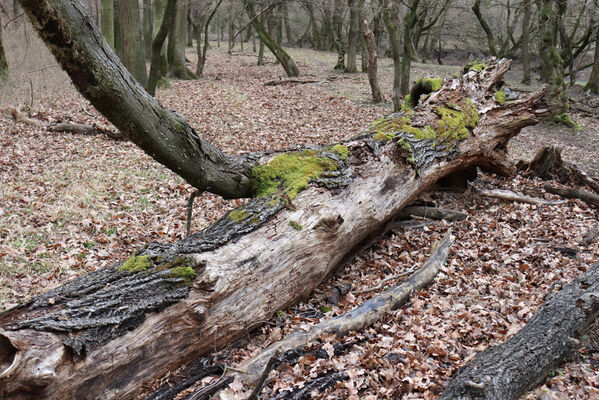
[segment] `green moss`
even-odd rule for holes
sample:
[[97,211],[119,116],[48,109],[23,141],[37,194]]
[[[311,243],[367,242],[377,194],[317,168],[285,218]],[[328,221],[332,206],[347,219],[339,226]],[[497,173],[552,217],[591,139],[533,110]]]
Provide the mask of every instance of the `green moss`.
[[501,91],[496,91],[494,95],[495,102],[499,104],[504,104],[507,100],[507,96],[503,90],[499,90]]
[[396,134],[393,132],[386,132],[382,130],[379,130],[374,134],[373,139],[377,141],[389,141],[393,139],[394,138]]
[[467,97],[462,104],[462,111],[464,115],[464,122],[466,127],[472,129],[476,126],[480,119],[478,112],[475,106],[472,101]]
[[303,229],[303,225],[298,222],[291,220],[288,222],[289,226],[290,226],[299,231]]
[[402,104],[400,111],[404,112],[410,110],[412,110],[411,102],[411,98],[412,98],[411,94],[407,94],[404,99],[404,101]]
[[325,305],[321,307],[321,312],[323,313],[327,313],[333,310],[332,309],[330,306],[326,305]]
[[433,128],[429,126],[425,126],[424,128],[417,128],[410,125],[405,125],[402,129],[403,131],[412,135],[415,139],[424,140],[431,140],[436,138],[437,134]]
[[441,118],[438,122],[437,135],[437,141],[448,141],[455,142],[466,138],[469,132],[466,126],[463,112],[445,107],[439,107],[435,110]]
[[327,156],[321,151],[309,150],[311,151],[293,152],[281,154],[272,159],[268,164],[254,167],[253,172],[253,180],[254,192],[256,197],[264,197],[282,191],[292,201],[297,195],[297,194],[306,188],[311,180],[318,178],[328,171],[335,171],[340,168],[339,163],[332,158]]
[[342,160],[346,160],[349,156],[349,150],[347,146],[339,144],[335,144],[335,145],[328,147],[327,150],[338,155]]
[[433,91],[434,92],[440,90],[444,82],[444,78],[432,78],[424,77],[419,79],[415,84],[419,84],[428,83]]
[[119,271],[125,271],[134,272],[145,271],[152,267],[152,263],[150,257],[146,255],[141,256],[131,256],[119,267]]
[[553,115],[552,117],[552,121],[557,124],[563,125],[571,129],[578,130],[582,129],[582,125],[573,119],[569,113],[565,112],[562,112],[564,113]]
[[189,266],[183,267],[177,267],[170,269],[170,273],[172,277],[179,278],[183,278],[185,285],[191,285],[195,279],[197,275],[193,268]]
[[466,65],[464,69],[464,73],[470,72],[471,71],[475,71],[479,72],[483,71],[486,67],[485,63],[479,60],[475,60],[477,61],[470,62]]
[[229,217],[232,221],[239,222],[243,221],[249,218],[250,214],[246,211],[242,210],[234,210],[229,213]]

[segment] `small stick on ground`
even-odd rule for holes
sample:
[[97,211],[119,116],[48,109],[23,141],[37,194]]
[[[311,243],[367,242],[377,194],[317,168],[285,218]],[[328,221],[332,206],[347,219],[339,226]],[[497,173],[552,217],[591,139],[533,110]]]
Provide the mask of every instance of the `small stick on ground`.
[[333,373],[326,373],[319,376],[300,385],[295,386],[291,391],[284,391],[271,398],[271,400],[299,400],[312,398],[311,393],[316,390],[320,393],[340,381],[349,379],[349,375],[345,372],[337,372]]
[[275,343],[245,363],[239,368],[248,372],[243,375],[238,375],[239,379],[247,383],[252,383],[258,380],[266,364],[276,352],[283,352],[303,346],[310,341],[316,339],[324,334],[334,334],[340,337],[351,331],[359,331],[373,324],[389,311],[397,308],[405,302],[413,292],[429,285],[437,274],[447,257],[454,238],[450,231],[448,231],[423,266],[403,282],[367,300],[357,308],[313,326],[308,331],[298,330],[280,341]]
[[406,217],[411,216],[415,216],[422,217],[430,219],[439,220],[445,219],[449,221],[458,220],[462,220],[469,216],[465,213],[453,210],[432,207],[422,206],[408,206],[401,211],[400,215]]
[[256,400],[262,389],[263,385],[271,371],[275,366],[279,354],[278,350],[270,359],[267,364],[262,374],[258,380],[253,390],[247,399],[248,400]]
[[492,190],[482,190],[478,193],[482,196],[496,198],[508,201],[520,202],[537,205],[557,205],[566,203],[566,201],[560,200],[547,200],[533,197],[511,191],[507,190],[496,189]]

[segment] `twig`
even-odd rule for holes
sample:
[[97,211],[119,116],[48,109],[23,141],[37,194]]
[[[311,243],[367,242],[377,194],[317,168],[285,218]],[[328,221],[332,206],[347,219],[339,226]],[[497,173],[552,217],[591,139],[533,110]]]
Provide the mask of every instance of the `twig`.
[[596,225],[589,230],[581,240],[579,243],[580,246],[588,246],[599,234],[599,225]]
[[265,381],[276,363],[279,353],[277,350],[270,359],[267,364],[262,374],[258,380],[253,390],[247,399],[248,400],[256,400],[261,391]]
[[410,274],[414,272],[415,268],[416,267],[413,267],[406,271],[406,272],[394,275],[386,278],[381,281],[377,286],[370,288],[358,291],[353,291],[354,294],[358,294],[367,293],[381,289],[387,282],[401,278]]
[[195,190],[190,196],[188,200],[187,209],[186,233],[186,237],[190,237],[191,224],[193,208],[193,203],[196,197],[202,193],[203,192],[199,190]]
[[477,192],[482,196],[502,199],[503,200],[520,202],[537,205],[556,205],[563,204],[567,201],[559,200],[554,201],[536,198],[507,190],[496,189],[494,190],[481,190]]
[[8,20],[4,26],[3,25],[3,29],[7,29],[6,28],[10,23],[23,16],[24,16],[25,12],[21,12],[21,13]]

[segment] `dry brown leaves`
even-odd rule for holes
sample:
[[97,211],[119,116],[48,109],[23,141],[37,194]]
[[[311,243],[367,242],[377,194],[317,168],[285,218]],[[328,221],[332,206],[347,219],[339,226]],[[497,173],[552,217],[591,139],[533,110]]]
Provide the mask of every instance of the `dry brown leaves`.
[[[384,278],[423,264],[433,245],[450,227],[458,237],[446,266],[429,288],[413,295],[410,302],[371,328],[342,339],[359,342],[341,356],[332,356],[331,347],[338,339],[326,338],[311,347],[324,349],[329,357],[318,359],[306,356],[295,365],[284,364],[271,373],[271,379],[263,392],[267,396],[328,371],[346,371],[350,378],[316,397],[363,399],[387,398],[432,399],[440,393],[452,374],[480,351],[503,342],[527,323],[554,282],[569,280],[599,259],[599,243],[581,249],[574,260],[553,248],[574,247],[599,216],[598,211],[579,201],[544,207],[498,201],[469,194],[433,194],[436,205],[468,212],[470,218],[455,223],[431,222],[421,229],[408,229],[385,238],[324,285],[310,300],[280,314],[240,346],[224,351],[225,361],[234,367],[288,333],[351,309],[376,293],[353,294],[376,285]],[[5,113],[0,120],[0,309],[6,309],[75,276],[121,260],[147,241],[174,241],[184,236],[186,201],[193,189],[129,143],[115,142],[101,136],[89,137],[46,132],[29,126],[15,125]],[[367,123],[390,109],[368,103],[368,82],[362,73],[319,84],[265,87],[262,83],[283,77],[279,65],[254,66],[255,58],[243,54],[230,57],[211,49],[205,78],[197,81],[177,82],[157,95],[164,105],[185,115],[197,131],[231,153],[290,147],[296,144],[327,143],[359,133]],[[586,399],[598,396],[599,379],[596,329],[585,334],[579,360],[553,372],[544,384],[529,394],[527,398]],[[597,164],[596,121],[582,120],[590,127],[575,134],[579,144],[547,124],[527,130],[512,147],[516,154],[555,141],[568,144],[564,157],[587,168]],[[46,121],[106,122],[90,105],[69,89],[67,94],[33,110],[33,116]],[[226,201],[206,193],[195,200],[193,230],[202,229],[241,201]],[[329,77],[333,58],[316,52],[295,50],[301,69],[321,78]],[[482,175],[476,186],[540,192],[541,182],[521,178],[503,180]],[[333,288],[350,282],[354,287],[335,304],[327,300]],[[251,390],[235,381],[226,392],[242,399]],[[382,65],[383,81],[389,80],[389,69]]]

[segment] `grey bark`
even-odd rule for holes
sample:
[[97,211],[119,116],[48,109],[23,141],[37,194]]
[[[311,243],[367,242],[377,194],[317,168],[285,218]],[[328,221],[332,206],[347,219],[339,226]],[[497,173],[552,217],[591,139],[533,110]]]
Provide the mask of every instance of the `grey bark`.
[[392,54],[394,71],[393,90],[392,97],[394,112],[397,112],[401,110],[401,78],[402,80],[401,66],[400,49],[395,26],[392,19],[389,4],[389,0],[384,0],[384,5],[383,18],[387,28]]
[[146,59],[151,60],[152,50],[153,33],[154,29],[153,25],[154,21],[153,8],[153,0],[143,0],[143,29],[144,37],[145,55]]
[[347,63],[345,68],[345,72],[352,73],[358,72],[357,67],[357,51],[359,40],[359,30],[360,32],[359,23],[359,18],[361,5],[359,0],[348,0],[349,14],[349,31],[348,35],[347,58]]
[[439,400],[516,400],[526,391],[541,383],[550,372],[572,356],[579,345],[578,338],[581,333],[592,324],[599,312],[599,264],[595,264],[585,273],[579,276],[556,293],[549,293],[548,298],[531,319],[523,328],[505,343],[479,354],[475,360],[459,371]]
[[595,42],[594,61],[592,70],[588,81],[585,86],[585,90],[589,90],[590,92],[595,94],[599,93],[599,27],[597,27],[596,37]]
[[1,11],[0,13],[0,81],[1,81],[7,78],[9,74],[8,64],[5,55],[2,39],[2,32]]
[[188,15],[190,4],[189,0],[178,0],[174,22],[170,25],[169,38],[167,48],[167,54],[169,69],[169,75],[179,79],[196,79],[195,75],[186,68],[185,61],[185,53],[187,37],[187,33]]
[[368,50],[368,76],[374,103],[385,101],[384,96],[380,88],[378,81],[378,57],[373,32],[369,29],[367,21],[364,19],[363,24],[364,38],[365,44]]
[[115,0],[115,9],[117,21],[119,39],[117,49],[117,53],[125,66],[140,83],[145,86],[147,81],[147,74],[144,51],[142,28],[140,18],[140,12],[138,0]]
[[104,37],[110,46],[114,48],[114,7],[113,0],[102,0],[101,27]]
[[530,61],[530,30],[531,8],[530,2],[528,0],[524,2],[524,13],[522,21],[522,51],[523,73],[523,78],[522,83],[526,84],[530,84],[531,80]]
[[161,66],[162,50],[164,47],[164,43],[168,34],[169,28],[173,23],[176,12],[176,4],[177,0],[168,0],[162,16],[162,20],[158,31],[152,43],[152,52],[150,70],[147,86],[148,93],[154,96],[157,84],[161,76]]

